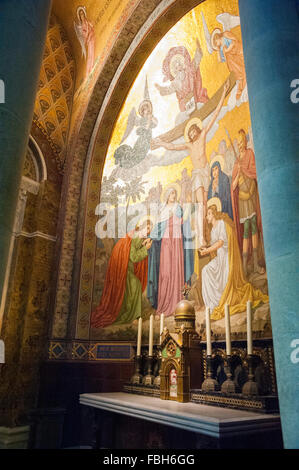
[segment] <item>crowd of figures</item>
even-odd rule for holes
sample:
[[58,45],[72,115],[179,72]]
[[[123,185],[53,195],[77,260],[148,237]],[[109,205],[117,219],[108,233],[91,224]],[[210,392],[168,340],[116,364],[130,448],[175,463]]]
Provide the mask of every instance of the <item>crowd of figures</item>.
[[[127,206],[143,196],[147,205],[156,204],[158,208],[154,216],[149,214],[141,219],[132,230],[115,243],[109,259],[101,299],[91,315],[91,326],[97,329],[112,325],[131,323],[142,315],[144,297],[158,315],[171,316],[182,297],[182,289],[186,284],[197,289],[197,303],[199,307],[209,307],[214,320],[224,317],[224,304],[230,304],[230,315],[246,311],[246,301],[251,300],[253,308],[268,301],[268,296],[253,286],[250,277],[252,273],[262,276],[266,273],[263,251],[263,238],[256,170],[252,139],[241,127],[233,142],[227,132],[230,148],[223,139],[220,143],[217,152],[207,155],[206,144],[214,135],[222,118],[235,107],[248,101],[242,43],[231,30],[240,25],[239,17],[224,12],[216,18],[223,28],[223,32],[217,27],[210,34],[202,13],[202,22],[208,53],[217,52],[219,62],[224,62],[230,74],[215,96],[209,97],[207,90],[203,85],[200,68],[203,53],[197,37],[193,58],[184,45],[171,47],[162,62],[162,71],[166,84],[154,84],[161,97],[175,95],[179,111],[176,118],[171,140],[165,134],[154,138],[152,132],[160,126],[150,97],[147,75],[145,79],[144,97],[138,107],[138,113],[133,106],[128,116],[126,129],[121,141],[114,153],[115,167],[112,172],[111,198],[115,198],[117,181],[121,180],[125,183],[118,189],[126,195]],[[184,167],[180,180],[174,181],[164,187],[158,182],[145,196],[143,177],[153,166],[170,166],[181,161],[188,156],[192,164],[191,176]],[[205,107],[209,109],[202,123],[197,114]],[[134,130],[137,136],[131,145],[125,143]],[[106,176],[102,183],[108,188],[109,182]],[[184,131],[178,130],[183,123]],[[152,153],[159,148],[160,154]]]
[[[263,275],[265,271],[263,251],[263,242],[254,153],[249,138],[241,128],[233,150],[220,143],[218,153],[214,152],[210,161],[209,182],[207,189],[207,211],[205,221],[206,245],[195,246],[192,237],[195,231],[196,237],[196,212],[192,208],[197,206],[189,202],[194,200],[192,193],[192,180],[186,168],[182,171],[180,179],[164,188],[159,182],[149,190],[145,200],[146,205],[158,204],[159,209],[157,217],[143,217],[134,229],[116,243],[109,259],[101,301],[92,314],[92,325],[97,328],[134,322],[142,313],[142,295],[146,297],[158,315],[162,313],[167,317],[173,314],[176,305],[182,297],[182,288],[186,282],[191,286],[195,284],[199,290],[199,303],[211,309],[213,320],[223,318],[224,303],[229,303],[231,314],[244,311],[246,307],[246,302],[249,298],[255,307],[268,301],[268,297],[249,282],[249,272]],[[186,205],[192,209],[183,211]],[[232,155],[235,161],[232,166]]]

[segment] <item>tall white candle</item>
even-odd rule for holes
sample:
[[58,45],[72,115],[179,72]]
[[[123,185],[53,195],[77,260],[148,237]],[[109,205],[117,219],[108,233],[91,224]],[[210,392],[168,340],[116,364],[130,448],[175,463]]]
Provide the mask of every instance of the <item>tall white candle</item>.
[[162,337],[164,326],[164,314],[163,312],[160,316],[160,345],[162,341]]
[[137,343],[137,356],[140,356],[141,354],[141,346],[142,328],[142,319],[143,318],[139,317],[138,322],[138,326]]
[[153,354],[153,319],[154,319],[153,315],[154,314],[150,315],[149,332],[149,356],[151,357]]
[[226,340],[226,352],[227,356],[230,356],[231,354],[231,338],[230,321],[229,308],[228,304],[225,304],[225,322]]
[[211,335],[210,316],[210,311],[209,307],[206,307],[206,340],[207,356],[211,356],[212,351],[211,344]]
[[252,323],[251,306],[251,302],[249,299],[247,302],[247,353],[248,355],[252,355]]

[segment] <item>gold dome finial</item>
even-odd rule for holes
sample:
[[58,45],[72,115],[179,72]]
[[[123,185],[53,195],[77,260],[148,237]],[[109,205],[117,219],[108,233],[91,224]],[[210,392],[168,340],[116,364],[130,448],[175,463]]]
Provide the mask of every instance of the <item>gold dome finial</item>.
[[195,310],[193,304],[189,301],[185,299],[180,301],[177,305],[174,313],[176,326],[176,330],[177,332],[181,329],[181,325],[184,325],[185,330],[195,330]]

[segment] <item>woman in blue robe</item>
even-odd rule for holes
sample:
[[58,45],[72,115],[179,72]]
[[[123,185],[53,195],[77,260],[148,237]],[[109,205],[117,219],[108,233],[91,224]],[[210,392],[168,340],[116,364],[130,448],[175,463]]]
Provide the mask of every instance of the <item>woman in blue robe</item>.
[[163,313],[167,316],[173,314],[174,308],[177,302],[182,299],[182,289],[185,283],[190,283],[194,268],[193,246],[192,241],[191,228],[188,218],[184,217],[183,210],[177,201],[177,191],[174,184],[167,191],[165,195],[165,202],[160,211],[158,221],[149,236],[153,241],[149,251],[148,262],[148,272],[147,295],[152,306],[156,309],[158,314]]
[[214,197],[218,197],[221,201],[222,207],[222,212],[227,213],[231,219],[233,219],[233,215],[231,198],[231,194],[229,177],[222,171],[220,163],[217,159],[212,165],[211,170],[211,179],[208,191],[208,200]]

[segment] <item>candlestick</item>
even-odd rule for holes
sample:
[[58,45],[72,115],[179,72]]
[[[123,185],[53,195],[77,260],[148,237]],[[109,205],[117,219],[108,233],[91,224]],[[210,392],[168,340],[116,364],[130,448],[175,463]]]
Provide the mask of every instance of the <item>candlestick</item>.
[[210,316],[210,309],[208,306],[206,309],[206,344],[207,356],[211,356],[212,352],[211,343],[211,335]]
[[207,376],[202,385],[202,390],[205,392],[218,391],[219,389],[219,384],[216,379],[213,378],[212,362],[212,358],[209,354],[206,359],[207,371]]
[[249,299],[247,302],[247,352],[248,356],[251,356],[252,354],[252,323],[251,306],[251,302]]
[[232,356],[228,355],[226,357],[226,364],[225,371],[227,378],[223,383],[221,387],[221,392],[227,394],[234,394],[235,392],[235,384],[233,380],[232,379],[231,358],[231,357]]
[[150,315],[149,330],[149,357],[152,357],[153,355],[153,322],[154,318],[153,315],[154,314]]
[[253,369],[253,359],[252,355],[248,355],[248,380],[243,386],[242,390],[242,394],[245,396],[251,396],[258,395],[258,387],[256,382],[255,381]]
[[135,370],[134,374],[131,379],[131,383],[134,384],[141,384],[143,379],[143,377],[141,374],[142,357],[140,355],[136,357],[135,362]]
[[143,378],[143,379],[142,383],[145,385],[152,386],[154,383],[155,378],[152,372],[153,368],[153,357],[151,356],[150,355],[147,359],[147,366],[146,364],[147,373]]
[[226,354],[227,356],[231,356],[231,338],[230,321],[229,308],[228,304],[225,304],[225,321],[226,339]]
[[141,356],[141,346],[142,328],[142,319],[143,318],[139,317],[138,321],[138,325],[137,342],[137,356]]
[[159,389],[161,382],[161,369],[162,363],[161,348],[159,348],[159,354],[157,359],[158,361],[158,365],[159,371],[157,376],[155,377],[154,382],[154,386],[158,387]]
[[162,337],[164,326],[164,313],[162,313],[160,317],[160,345],[162,342]]

